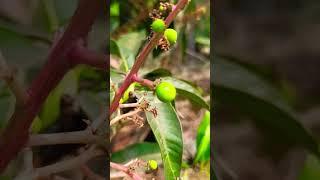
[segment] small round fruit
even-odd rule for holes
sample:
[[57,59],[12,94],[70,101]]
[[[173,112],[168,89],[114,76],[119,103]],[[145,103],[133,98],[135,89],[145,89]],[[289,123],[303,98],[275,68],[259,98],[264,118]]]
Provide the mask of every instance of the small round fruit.
[[156,90],[156,94],[159,100],[163,102],[170,102],[174,100],[176,96],[176,89],[172,83],[168,82],[161,82],[161,83],[157,85]]
[[154,160],[149,160],[148,163],[149,167],[153,170],[156,170],[158,166],[157,162]]
[[164,33],[165,38],[169,41],[170,45],[175,44],[177,40],[177,32],[173,29],[169,29],[171,28],[167,29],[166,29]]
[[166,27],[165,22],[161,19],[156,19],[156,21],[155,19],[151,25],[152,30],[158,33],[160,33],[164,31]]

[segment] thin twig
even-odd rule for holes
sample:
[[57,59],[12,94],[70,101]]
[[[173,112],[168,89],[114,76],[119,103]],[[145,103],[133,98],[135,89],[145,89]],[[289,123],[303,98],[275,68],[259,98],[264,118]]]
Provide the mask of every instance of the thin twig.
[[116,179],[123,178],[127,176],[128,175],[123,172],[119,171],[115,172],[110,172],[110,179]]
[[137,103],[130,103],[128,104],[119,104],[119,108],[132,108],[137,107],[141,104]]
[[[111,33],[111,38],[116,40],[117,39],[123,34],[127,33],[129,30],[134,28],[140,24],[140,22],[144,21],[148,16],[151,9],[147,7],[143,7],[145,8],[140,9],[139,13],[135,18],[128,21],[121,25],[121,26]],[[132,0],[130,1],[134,1],[136,2],[136,0]],[[135,5],[137,3],[132,3]]]
[[143,110],[140,108],[136,108],[136,109],[125,114],[120,115],[116,117],[110,121],[110,126],[114,125],[116,123],[122,119],[127,118],[125,117],[129,117],[135,115]]
[[92,131],[95,132],[96,132],[99,127],[101,127],[101,126],[107,119],[107,112],[102,112],[100,116],[94,121],[92,122],[91,127],[90,125]]
[[32,148],[27,147],[22,151],[23,155],[23,166],[20,173],[13,179],[16,180],[21,180],[28,179],[32,179],[33,173],[33,153],[31,149]]
[[96,147],[92,147],[87,150],[83,152],[78,156],[74,158],[62,161],[54,164],[39,168],[35,169],[34,174],[34,178],[44,177],[53,174],[58,173],[64,171],[73,169],[79,167],[84,164],[91,159],[98,156],[105,154],[105,152],[99,149],[94,148]]
[[186,54],[187,54],[205,63],[208,62],[210,62],[210,60],[201,54],[196,52],[189,49],[187,49]]

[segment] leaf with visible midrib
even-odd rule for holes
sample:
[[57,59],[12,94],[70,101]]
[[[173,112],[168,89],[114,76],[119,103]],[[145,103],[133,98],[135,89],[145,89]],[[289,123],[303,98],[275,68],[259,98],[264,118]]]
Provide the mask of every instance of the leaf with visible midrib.
[[178,95],[180,95],[190,100],[190,101],[203,108],[209,109],[210,108],[208,104],[203,98],[201,95],[201,94],[198,89],[197,89],[187,82],[171,77],[163,77],[162,80],[163,81],[171,82],[175,87],[177,90]]
[[112,153],[111,160],[112,161],[118,163],[125,163],[133,159],[138,158],[146,161],[151,160],[155,160],[160,162],[161,160],[159,145],[157,143],[143,142],[142,143],[138,143],[131,145],[128,147],[122,150]]
[[182,133],[180,121],[173,106],[169,103],[164,103],[160,101],[154,96],[150,92],[146,97],[149,103],[151,108],[155,107],[157,111],[156,118],[153,113],[146,111],[147,120],[154,134],[159,145],[162,158],[164,166],[165,174],[165,179],[168,180],[172,179],[173,180],[180,176],[183,147]]
[[166,81],[170,82],[174,85],[177,90],[178,95],[180,95],[183,97],[188,99],[192,102],[200,107],[205,108],[208,110],[210,108],[208,104],[203,98],[201,93],[198,88],[189,82],[184,80],[177,79],[173,77],[171,77],[171,72],[165,69],[163,69],[159,68],[161,69],[156,69],[148,73],[144,74],[144,78],[151,79],[149,80],[154,80],[158,78],[160,78],[164,81]]
[[255,123],[260,127],[266,129],[269,134],[268,135],[272,137],[273,142],[286,143],[289,145],[298,145],[303,147],[316,154],[320,157],[320,155],[317,143],[313,137],[303,126],[296,115],[287,103],[283,99],[277,90],[260,77],[257,73],[254,73],[240,65],[228,60],[216,57],[214,66],[213,87],[215,95],[215,99],[217,103],[216,107],[218,107],[226,104],[235,106],[239,109],[246,113],[254,116]]

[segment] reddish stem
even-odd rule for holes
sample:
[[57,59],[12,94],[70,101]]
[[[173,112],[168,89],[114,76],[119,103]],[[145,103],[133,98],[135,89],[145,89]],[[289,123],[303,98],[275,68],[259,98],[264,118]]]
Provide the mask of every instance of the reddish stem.
[[[126,77],[123,83],[117,91],[113,100],[110,107],[110,115],[118,108],[120,99],[123,95],[123,94],[133,81],[132,78],[139,70],[142,65],[146,59],[146,58],[151,51],[158,43],[158,42],[162,36],[162,33],[154,33],[154,34],[151,39],[144,47],[139,53],[133,66],[129,73]],[[180,0],[175,7],[175,8],[168,16],[165,21],[167,27],[170,24],[177,15],[185,6],[188,2],[188,0]]]
[[74,48],[70,51],[69,56],[70,60],[72,63],[73,64],[82,64],[87,65],[98,68],[103,70],[107,70],[108,68],[108,66],[107,55],[102,54],[98,54],[95,52],[88,49],[84,46],[83,41],[79,40],[75,45]]
[[145,79],[138,77],[136,74],[132,76],[132,79],[133,81],[138,83],[151,89],[152,90],[155,88],[154,83],[153,81],[146,79]]
[[57,85],[66,73],[76,64],[69,60],[68,55],[76,42],[80,39],[85,39],[85,38],[90,30],[93,23],[98,14],[100,9],[103,5],[103,0],[80,0],[76,11],[71,20],[71,21],[62,37],[53,47],[48,57],[47,62],[28,90],[26,102],[17,108],[11,118],[7,127],[1,135],[0,138],[0,174],[4,170],[7,165],[27,143],[29,132],[29,127],[49,94]]

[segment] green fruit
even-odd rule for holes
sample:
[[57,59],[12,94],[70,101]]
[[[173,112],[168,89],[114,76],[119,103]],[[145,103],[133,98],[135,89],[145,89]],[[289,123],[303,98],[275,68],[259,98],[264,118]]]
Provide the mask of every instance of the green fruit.
[[158,165],[156,161],[154,160],[149,160],[148,163],[149,167],[153,170],[157,169]]
[[169,41],[170,45],[173,44],[175,44],[177,40],[177,32],[173,29],[172,29],[168,28],[170,29],[166,29],[164,33],[165,38]]
[[160,33],[164,31],[166,27],[165,22],[161,19],[156,19],[156,21],[155,19],[151,25],[152,30],[158,33]]
[[161,83],[157,85],[156,90],[156,94],[159,100],[163,102],[170,102],[175,99],[176,95],[176,89],[172,83],[168,82],[161,82]]

